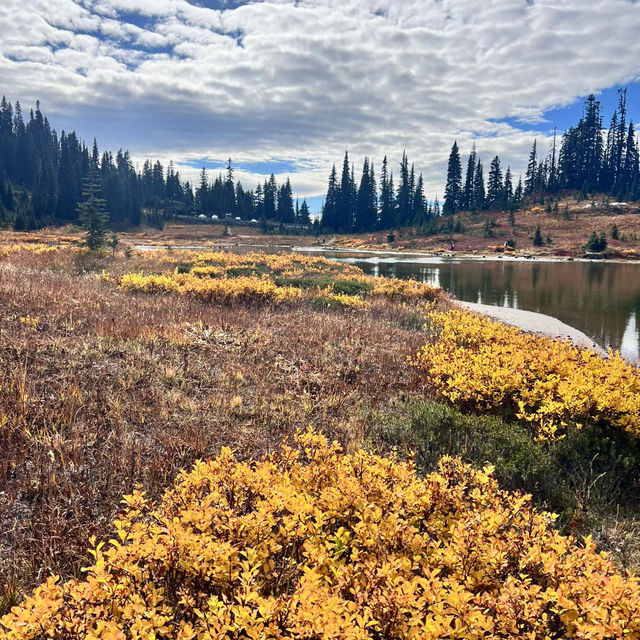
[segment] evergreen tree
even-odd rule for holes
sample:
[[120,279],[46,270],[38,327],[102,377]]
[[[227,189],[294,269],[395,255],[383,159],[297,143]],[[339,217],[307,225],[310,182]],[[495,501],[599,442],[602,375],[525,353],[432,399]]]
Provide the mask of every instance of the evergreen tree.
[[229,158],[226,170],[226,178],[224,182],[223,193],[223,211],[226,213],[237,213],[237,205],[235,195],[233,172],[233,169],[231,163],[231,158]]
[[477,155],[475,143],[474,143],[468,159],[463,194],[461,204],[461,210],[473,210],[474,194],[473,188],[474,186],[474,178],[477,159]]
[[329,178],[327,193],[322,211],[322,227],[327,230],[332,231],[336,231],[338,226],[337,213],[337,205],[338,193],[337,176],[335,164],[334,163]]
[[206,214],[208,211],[208,195],[209,189],[207,176],[205,167],[203,166],[200,173],[200,180],[198,189],[196,191],[196,197],[197,209],[200,214]]
[[534,141],[529,157],[529,159],[525,176],[524,189],[524,194],[525,196],[533,194],[536,189],[537,182],[537,171],[538,167],[537,156],[537,140]]
[[86,246],[92,251],[100,248],[105,244],[106,228],[106,224],[108,220],[108,215],[105,210],[105,200],[100,197],[99,178],[97,168],[92,162],[84,183],[84,188],[82,192],[82,202],[78,205],[79,221],[86,230],[85,241]]
[[625,145],[625,154],[623,163],[621,168],[620,195],[625,198],[634,199],[638,196],[634,192],[634,185],[638,183],[639,165],[639,156],[634,127],[633,121],[629,123]]
[[401,226],[410,224],[412,216],[412,195],[411,178],[409,168],[407,155],[404,151],[400,165],[400,179],[397,191],[396,200],[396,224]]
[[263,195],[263,204],[264,218],[268,220],[272,220],[276,219],[276,209],[277,187],[275,176],[271,173],[269,180],[264,182]]
[[286,182],[281,186],[278,192],[277,207],[276,216],[280,223],[293,223],[295,220],[295,214],[293,204],[292,188],[288,177]]
[[518,184],[514,192],[513,201],[513,207],[518,208],[522,205],[523,197],[523,187],[522,178],[523,177],[519,176]]
[[541,233],[540,227],[539,224],[536,228],[533,240],[533,246],[538,247],[543,246],[544,242]]
[[387,157],[385,156],[383,161],[381,175],[380,210],[380,227],[383,229],[391,229],[394,225],[394,202],[393,181],[389,179],[388,170]]
[[416,183],[413,198],[413,204],[412,208],[414,215],[413,224],[417,226],[423,226],[426,222],[426,208],[424,190],[424,183],[422,174],[420,174]]
[[483,165],[481,159],[478,159],[474,175],[473,197],[471,209],[473,211],[485,209],[485,187],[483,173]]
[[354,224],[354,229],[356,232],[373,230],[377,222],[377,207],[375,183],[373,177],[373,169],[369,164],[369,159],[365,156],[360,184],[357,195]]
[[455,214],[460,208],[462,199],[461,168],[460,157],[457,142],[455,140],[449,156],[443,208],[443,213],[448,214]]
[[311,221],[310,210],[306,199],[303,199],[302,205],[300,206],[299,215],[299,223],[306,226],[311,226]]
[[505,174],[503,194],[504,200],[504,206],[509,210],[513,209],[514,205],[514,193],[512,177],[510,168],[508,166]]
[[554,130],[552,146],[548,162],[549,169],[548,184],[548,188],[550,192],[555,193],[559,190],[559,180],[557,160],[557,127],[554,125]]
[[334,231],[348,232],[352,230],[354,217],[354,195],[355,189],[352,179],[352,174],[349,162],[348,152],[345,152],[341,177],[340,185],[337,192],[336,201],[336,217]]
[[488,179],[487,190],[487,207],[490,209],[499,209],[504,208],[504,187],[501,166],[499,157],[496,155],[491,162]]

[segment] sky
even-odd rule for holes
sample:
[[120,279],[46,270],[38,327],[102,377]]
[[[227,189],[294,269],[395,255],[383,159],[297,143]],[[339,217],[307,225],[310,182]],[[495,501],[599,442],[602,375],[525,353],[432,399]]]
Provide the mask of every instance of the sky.
[[556,124],[560,131],[580,118],[584,97],[594,91],[603,102],[606,125],[616,103],[618,87],[629,86],[630,117],[640,118],[640,2],[631,0],[126,0],[0,0],[0,92],[27,109],[39,100],[54,129],[75,130],[90,144],[95,135],[101,149],[128,148],[137,164],[149,158],[173,162],[184,176],[195,180],[202,165],[215,174],[231,157],[238,179],[251,188],[273,171],[279,180],[290,175],[295,195],[308,198],[314,211],[318,211],[333,162],[340,166],[346,149],[360,174],[364,155],[371,157],[378,171],[385,153],[396,173],[403,149],[424,177],[428,197],[442,194],[448,153],[455,138],[464,158],[474,141],[487,166],[496,153],[516,176],[523,170],[534,137],[543,149]]

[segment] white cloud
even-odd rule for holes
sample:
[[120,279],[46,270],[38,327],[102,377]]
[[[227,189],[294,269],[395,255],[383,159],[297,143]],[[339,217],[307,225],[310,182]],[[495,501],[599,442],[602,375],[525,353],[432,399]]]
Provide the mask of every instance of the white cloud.
[[[173,157],[177,165],[197,158],[233,156],[234,160],[258,162],[280,157],[300,164],[293,181],[301,195],[322,193],[331,164],[340,162],[346,147],[358,164],[366,153],[378,163],[386,152],[395,163],[404,148],[425,176],[428,192],[441,191],[445,161],[454,136],[466,153],[474,139],[486,160],[497,153],[519,173],[535,133],[496,122],[509,117],[536,124],[548,108],[568,104],[578,96],[638,78],[640,4],[626,0],[439,0],[272,0],[247,3],[217,2],[217,10],[181,0],[3,0],[0,12],[0,78],[5,94],[29,103],[39,98],[55,126],[57,119],[106,144],[129,147],[134,157]],[[250,174],[243,177],[250,185],[260,177]]]

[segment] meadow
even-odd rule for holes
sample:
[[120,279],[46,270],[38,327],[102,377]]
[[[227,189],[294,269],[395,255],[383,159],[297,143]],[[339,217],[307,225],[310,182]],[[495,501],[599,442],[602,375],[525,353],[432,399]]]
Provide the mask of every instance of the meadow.
[[0,638],[318,637],[320,619],[334,637],[640,637],[636,622],[639,599],[638,499],[640,471],[638,371],[615,357],[606,360],[561,343],[535,338],[456,309],[440,290],[413,282],[367,277],[357,268],[319,258],[281,253],[163,250],[143,252],[120,247],[96,255],[78,246],[75,234],[2,234],[0,246],[0,611]]

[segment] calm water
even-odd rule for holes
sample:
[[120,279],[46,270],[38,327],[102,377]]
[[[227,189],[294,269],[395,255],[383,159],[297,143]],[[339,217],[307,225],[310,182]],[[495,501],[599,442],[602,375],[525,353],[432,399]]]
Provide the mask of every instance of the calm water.
[[473,260],[409,257],[390,257],[361,254],[347,256],[337,252],[324,255],[357,265],[370,275],[410,278],[441,287],[460,300],[529,310],[550,315],[582,331],[603,347],[619,349],[626,358],[636,361],[640,360],[640,264],[623,264],[596,262],[539,262],[524,260]]

